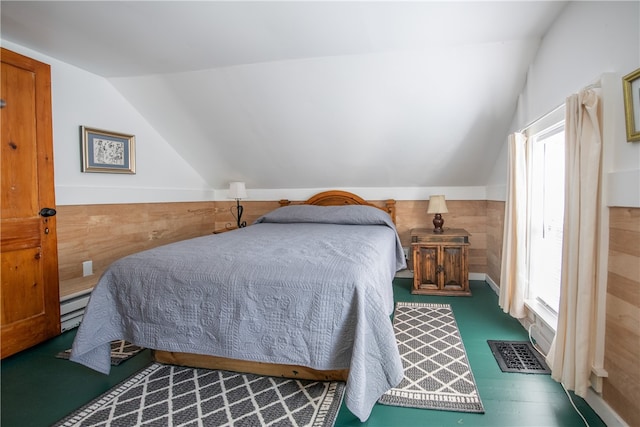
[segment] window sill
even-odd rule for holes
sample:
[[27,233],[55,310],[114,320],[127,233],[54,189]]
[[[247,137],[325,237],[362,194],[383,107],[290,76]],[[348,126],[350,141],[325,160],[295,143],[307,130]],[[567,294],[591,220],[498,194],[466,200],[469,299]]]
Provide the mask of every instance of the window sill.
[[555,333],[557,328],[557,314],[548,309],[545,305],[536,300],[525,300],[525,307],[535,314],[536,318],[542,321],[549,329]]

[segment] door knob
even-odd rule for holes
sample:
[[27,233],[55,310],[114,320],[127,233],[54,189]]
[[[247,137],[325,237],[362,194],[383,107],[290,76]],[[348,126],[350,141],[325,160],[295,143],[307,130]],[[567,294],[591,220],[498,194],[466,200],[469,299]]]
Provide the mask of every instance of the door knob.
[[56,215],[56,210],[51,208],[42,208],[39,213],[42,217],[50,217]]

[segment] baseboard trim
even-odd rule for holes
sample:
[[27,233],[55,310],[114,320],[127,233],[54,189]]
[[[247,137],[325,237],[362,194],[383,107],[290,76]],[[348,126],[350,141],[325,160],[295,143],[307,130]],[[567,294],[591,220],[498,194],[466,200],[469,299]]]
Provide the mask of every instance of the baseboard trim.
[[630,427],[606,402],[602,397],[591,388],[588,388],[585,400],[589,405],[598,415],[608,427]]
[[484,273],[469,273],[469,280],[485,281],[489,286],[495,293],[495,294],[499,296],[500,291],[499,286],[488,274]]
[[485,276],[485,280],[496,294],[497,295],[499,295],[500,291],[499,286],[490,276],[486,275]]

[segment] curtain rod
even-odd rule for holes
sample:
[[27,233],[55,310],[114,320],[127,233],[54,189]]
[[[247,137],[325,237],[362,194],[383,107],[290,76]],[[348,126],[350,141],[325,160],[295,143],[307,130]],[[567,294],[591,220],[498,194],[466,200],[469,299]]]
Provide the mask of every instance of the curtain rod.
[[554,108],[550,111],[543,115],[533,120],[519,130],[518,133],[522,133],[529,128],[534,124],[540,121],[553,114],[565,106],[564,102]]
[[[519,130],[518,133],[522,133],[534,124],[539,121],[540,121],[553,114],[560,109],[564,107],[566,103],[563,102],[542,116],[530,122]],[[586,90],[592,89],[601,88],[601,79],[599,79],[593,83],[582,88],[581,91]]]
[[601,88],[601,82],[599,79],[598,81],[587,86],[580,90],[586,90],[598,88]]

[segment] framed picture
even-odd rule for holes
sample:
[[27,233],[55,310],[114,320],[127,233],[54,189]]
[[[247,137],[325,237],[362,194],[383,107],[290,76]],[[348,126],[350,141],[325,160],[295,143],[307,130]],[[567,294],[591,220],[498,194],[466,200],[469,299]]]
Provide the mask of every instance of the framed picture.
[[640,69],[638,69],[633,72],[623,77],[623,86],[625,110],[626,129],[627,141],[640,141]]
[[135,136],[121,133],[108,131],[81,126],[80,128],[81,136],[81,157],[82,155],[81,168],[82,172],[116,173],[135,174]]

